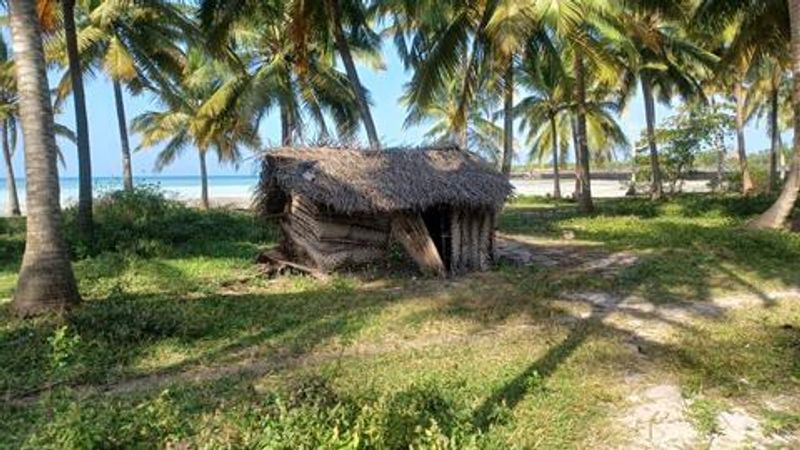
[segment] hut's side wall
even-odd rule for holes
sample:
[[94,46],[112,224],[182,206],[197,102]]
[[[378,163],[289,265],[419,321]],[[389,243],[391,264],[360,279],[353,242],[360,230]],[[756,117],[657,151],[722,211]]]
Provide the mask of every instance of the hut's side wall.
[[451,237],[452,242],[450,258],[450,271],[455,274],[478,270],[487,270],[494,259],[494,220],[495,214],[493,210],[481,209],[465,209],[453,208],[450,213]]
[[287,209],[281,222],[281,226],[296,256],[305,256],[317,267],[323,270],[333,270],[342,265],[364,263],[383,257],[386,252],[389,239],[389,222],[387,218],[359,215],[350,216],[337,214],[320,207],[301,196],[294,195],[287,205]]

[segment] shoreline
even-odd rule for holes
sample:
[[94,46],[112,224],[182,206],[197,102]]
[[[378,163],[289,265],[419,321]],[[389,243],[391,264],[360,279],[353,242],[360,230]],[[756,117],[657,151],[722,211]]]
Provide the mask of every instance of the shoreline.
[[[249,184],[242,184],[215,187],[211,185],[209,194],[210,206],[215,208],[250,209],[252,201],[252,192],[253,186]],[[553,178],[511,178],[515,195],[550,196],[553,189]],[[628,187],[628,180],[592,179],[592,194],[594,198],[618,198],[625,197]],[[195,207],[199,206],[199,186],[189,186],[178,189],[167,186],[162,189],[167,198],[181,202],[189,206]],[[683,185],[683,193],[701,193],[710,191],[707,180],[686,180]],[[575,183],[574,178],[566,178],[561,180],[561,192],[566,197],[570,196],[574,189]],[[63,210],[77,202],[74,196],[62,196],[61,206]],[[7,217],[5,206],[7,198],[0,191],[0,217]],[[25,209],[25,203],[24,190],[20,194],[20,205],[24,215]],[[215,195],[216,190],[221,195]]]

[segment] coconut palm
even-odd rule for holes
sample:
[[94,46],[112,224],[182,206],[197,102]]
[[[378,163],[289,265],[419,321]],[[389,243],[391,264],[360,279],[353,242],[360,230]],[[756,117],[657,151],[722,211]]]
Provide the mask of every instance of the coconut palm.
[[300,65],[307,64],[309,53],[319,43],[332,42],[347,74],[349,87],[356,101],[360,117],[372,149],[380,149],[380,142],[370,109],[367,92],[361,84],[355,62],[357,58],[369,62],[375,67],[383,67],[378,50],[381,38],[369,28],[367,8],[361,0],[324,0],[311,2],[298,0],[287,1],[279,0],[269,0],[265,1],[247,0],[240,2],[233,2],[229,0],[202,0],[200,4],[200,16],[204,29],[208,31],[209,42],[214,49],[218,51],[225,46],[232,26],[239,22],[241,18],[255,11],[271,11],[278,17],[287,17],[283,25],[291,38],[287,41],[293,45],[294,55]]
[[[800,110],[800,42],[800,0],[703,0],[698,10],[697,21],[713,27],[711,32],[718,31],[734,22],[737,26],[737,32],[722,62],[731,61],[735,64],[745,60],[756,61],[763,57],[780,57],[787,54],[787,42],[791,42],[788,60],[792,62],[794,84],[793,99],[794,111]],[[753,228],[780,228],[784,226],[796,202],[800,188],[800,116],[794,115],[795,141],[791,169],[780,196],[768,210],[749,224]]]
[[771,192],[777,185],[778,177],[777,168],[779,156],[781,152],[781,140],[782,122],[791,114],[790,91],[790,80],[787,76],[785,63],[773,58],[762,60],[760,64],[754,67],[751,75],[752,83],[746,97],[747,120],[767,118],[767,131],[770,141],[768,172],[767,192]]
[[502,148],[504,136],[503,129],[492,120],[493,116],[494,103],[490,95],[479,96],[473,103],[473,107],[469,111],[465,130],[461,130],[457,124],[459,112],[458,98],[456,94],[461,85],[461,79],[455,78],[450,81],[447,91],[438,94],[439,98],[424,108],[410,101],[406,95],[400,101],[408,106],[408,113],[404,124],[406,128],[423,124],[428,124],[428,129],[424,137],[433,143],[458,143],[463,150],[470,151],[484,158],[497,165],[502,157]]
[[530,92],[529,96],[522,99],[515,107],[515,115],[521,118],[520,130],[528,130],[528,143],[533,145],[529,160],[538,157],[540,161],[549,149],[551,155],[554,178],[553,198],[561,199],[559,160],[568,146],[566,137],[571,130],[569,118],[573,88],[562,60],[559,55],[546,54],[538,48],[530,48],[521,67],[520,85]]
[[590,213],[594,208],[592,199],[590,167],[591,155],[587,131],[587,117],[589,110],[588,88],[596,82],[606,83],[618,76],[619,66],[608,50],[607,30],[611,29],[608,23],[608,18],[614,4],[608,1],[584,2],[577,0],[543,0],[535,2],[534,13],[548,29],[563,41],[564,54],[574,80],[572,129],[576,158],[576,193],[581,211]]
[[242,70],[246,75],[238,98],[231,97],[232,101],[243,102],[247,110],[259,119],[273,108],[279,111],[281,122],[281,145],[292,146],[296,139],[303,139],[306,119],[310,119],[317,130],[319,140],[326,141],[331,138],[328,123],[332,118],[339,141],[349,141],[356,134],[359,118],[358,104],[346,75],[336,70],[333,49],[329,43],[319,42],[307,46],[304,60],[300,61],[295,57],[294,46],[284,25],[287,17],[278,15],[274,9],[268,14],[256,9],[249,17],[243,19],[232,29],[231,41]]
[[83,79],[79,46],[77,38],[75,0],[60,0],[61,12],[60,17],[57,12],[59,0],[37,0],[37,11],[42,29],[46,33],[52,35],[59,34],[58,40],[63,39],[66,60],[72,93],[77,135],[77,146],[79,181],[79,188],[77,218],[79,234],[83,241],[91,245],[93,233],[91,155],[89,139],[85,94],[83,88]]
[[21,215],[12,158],[16,145],[17,127],[18,99],[14,74],[14,64],[10,57],[10,52],[4,38],[0,35],[0,125],[2,129],[2,148],[4,160],[6,167],[6,187],[8,195],[7,204],[7,213],[11,216],[17,216]]
[[236,88],[241,82],[230,72],[229,67],[221,61],[211,59],[200,50],[192,49],[187,54],[186,66],[180,78],[176,80],[172,89],[162,92],[160,99],[166,108],[162,111],[148,111],[134,118],[131,128],[142,136],[139,149],[165,144],[158,154],[155,168],[159,171],[171,163],[189,147],[193,147],[198,151],[201,181],[201,207],[209,208],[208,180],[206,160],[208,152],[214,152],[222,163],[237,163],[241,158],[242,148],[257,149],[260,144],[253,118],[242,111],[229,97],[237,95]]
[[[513,161],[514,79],[520,55],[528,39],[543,35],[537,32],[530,7],[532,2],[519,3],[508,0],[495,1],[431,3],[409,6],[391,15],[398,48],[405,61],[413,67],[414,72],[408,87],[408,101],[424,110],[440,98],[454,78],[460,79],[460,88],[455,92],[457,108],[452,122],[462,143],[466,141],[467,125],[470,107],[480,91],[496,87],[503,104],[503,147],[502,172],[508,175]],[[495,86],[487,87],[487,81],[495,80]],[[409,48],[407,42],[413,43]]]
[[11,32],[13,42],[16,79],[20,94],[19,103],[19,116],[23,131],[26,166],[27,196],[27,212],[26,245],[13,299],[13,306],[19,314],[26,316],[53,310],[60,310],[78,303],[80,299],[62,231],[62,216],[59,201],[59,191],[55,136],[53,129],[53,113],[50,100],[41,29],[34,2],[21,0],[9,0]]
[[[628,101],[633,97],[638,83],[643,97],[646,122],[646,133],[651,165],[651,198],[660,199],[663,191],[655,131],[656,123],[655,100],[668,105],[676,94],[685,101],[691,97],[702,94],[701,81],[707,74],[709,68],[717,62],[717,57],[701,47],[686,34],[679,22],[684,14],[679,8],[657,9],[628,5],[628,7],[618,12],[612,20],[624,38],[617,41],[624,68],[620,78],[623,92],[623,98]],[[667,6],[674,6],[681,1],[663,2]]]
[[[576,105],[571,97],[573,80],[566,76],[555,77],[557,73],[553,73],[540,80],[523,81],[523,85],[532,91],[531,95],[523,99],[515,108],[521,120],[520,130],[527,130],[527,142],[532,145],[529,160],[553,157],[554,179],[554,197],[558,199],[561,195],[560,188],[559,160],[564,163],[572,139],[573,151],[577,146],[574,137],[576,133],[575,113]],[[592,149],[591,159],[596,162],[603,163],[614,160],[619,151],[629,151],[630,144],[618,121],[619,107],[617,102],[607,100],[610,96],[601,84],[590,87],[587,94],[588,100],[586,104],[586,133],[587,147]],[[575,193],[580,194],[579,186]]]
[[[164,74],[180,70],[182,55],[181,45],[196,35],[194,28],[181,9],[168,2],[161,0],[145,2],[123,2],[107,0],[83,0],[79,3],[78,30],[77,36],[82,69],[91,73],[100,70],[105,72],[112,82],[121,145],[123,181],[124,188],[130,191],[133,187],[131,160],[123,92],[125,86],[135,95],[145,89],[165,88],[168,84]],[[62,42],[53,39],[46,48],[50,58],[65,64],[68,56]],[[68,70],[62,78],[57,91],[60,101],[72,90],[71,74]]]

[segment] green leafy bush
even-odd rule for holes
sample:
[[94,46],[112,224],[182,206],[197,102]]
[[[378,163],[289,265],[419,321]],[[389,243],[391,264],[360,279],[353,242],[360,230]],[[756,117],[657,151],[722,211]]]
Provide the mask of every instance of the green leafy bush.
[[247,214],[214,209],[205,211],[189,207],[176,200],[168,199],[157,185],[142,185],[131,191],[112,191],[103,194],[96,199],[94,205],[94,240],[90,245],[80,242],[76,218],[77,210],[74,206],[65,211],[66,236],[77,258],[105,252],[131,253],[141,256],[167,256],[176,249],[185,249],[189,247],[196,251],[204,251],[209,243],[234,240],[247,240],[256,241],[269,238],[270,230]]

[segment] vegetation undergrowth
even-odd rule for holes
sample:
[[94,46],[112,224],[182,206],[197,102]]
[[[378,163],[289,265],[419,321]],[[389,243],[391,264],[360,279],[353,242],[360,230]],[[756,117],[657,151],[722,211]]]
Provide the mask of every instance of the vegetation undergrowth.
[[[746,231],[739,226],[770,199],[687,195],[656,203],[633,199],[602,201],[595,216],[578,215],[573,205],[532,198],[515,199],[502,214],[499,225],[504,236],[546,244],[572,245],[587,252],[622,252],[637,256],[635,262],[605,277],[557,266],[504,264],[491,272],[446,280],[344,272],[325,282],[298,276],[264,279],[253,264],[256,253],[275,243],[276,231],[243,211],[191,209],[165,199],[157,190],[149,188],[130,194],[111,193],[96,202],[97,242],[92,252],[73,246],[74,264],[85,303],[68,314],[23,321],[13,318],[7,299],[0,306],[0,388],[4,404],[0,416],[0,448],[150,448],[155,446],[227,448],[509,448],[571,448],[615,444],[620,438],[613,421],[629,404],[628,374],[639,373],[646,380],[672,379],[696,399],[688,413],[703,433],[714,433],[718,411],[739,402],[763,418],[765,428],[786,434],[797,428],[798,409],[758,405],[759,399],[780,395],[800,399],[800,305],[770,297],[772,291],[797,286],[796,262],[800,260],[800,239],[791,233]],[[764,304],[686,321],[659,339],[642,338],[587,304],[564,299],[575,290],[636,297],[673,308],[691,302],[710,305],[717,294],[763,297]],[[10,295],[24,242],[24,221],[0,219],[0,280],[5,298]],[[675,326],[669,317],[652,314],[647,324]]]

